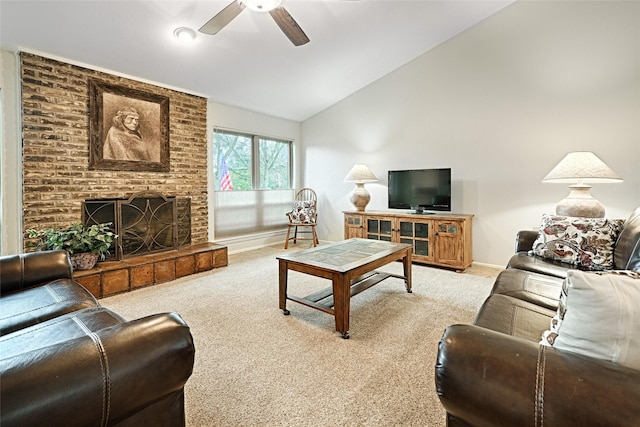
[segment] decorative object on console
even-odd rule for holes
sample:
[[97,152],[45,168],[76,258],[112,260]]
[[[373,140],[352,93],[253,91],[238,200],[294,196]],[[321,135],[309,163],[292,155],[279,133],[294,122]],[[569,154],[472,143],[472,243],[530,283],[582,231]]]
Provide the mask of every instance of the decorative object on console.
[[378,181],[378,179],[366,165],[362,164],[355,164],[343,180],[346,182],[355,182],[356,188],[351,192],[350,201],[358,211],[364,211],[370,200],[370,194],[364,187],[364,183]]
[[559,183],[571,182],[569,195],[556,206],[556,214],[565,216],[597,218],[604,217],[605,207],[590,194],[591,186],[586,183],[606,183],[619,182],[623,180],[592,152],[573,152],[566,155],[544,178],[542,182]]

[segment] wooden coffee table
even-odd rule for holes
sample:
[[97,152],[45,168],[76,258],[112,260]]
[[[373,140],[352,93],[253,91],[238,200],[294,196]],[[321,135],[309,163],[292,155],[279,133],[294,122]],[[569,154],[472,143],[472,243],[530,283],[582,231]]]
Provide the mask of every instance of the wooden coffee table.
[[[349,338],[349,326],[350,298],[389,277],[394,277],[404,279],[407,292],[412,293],[411,281],[412,244],[399,244],[383,241],[363,239],[351,239],[276,257],[279,261],[279,305],[285,316],[290,314],[286,307],[287,299],[335,316],[335,328],[345,339]],[[296,271],[331,280],[333,286],[302,298],[287,294],[288,270]],[[403,276],[374,270],[396,260],[403,260]]]

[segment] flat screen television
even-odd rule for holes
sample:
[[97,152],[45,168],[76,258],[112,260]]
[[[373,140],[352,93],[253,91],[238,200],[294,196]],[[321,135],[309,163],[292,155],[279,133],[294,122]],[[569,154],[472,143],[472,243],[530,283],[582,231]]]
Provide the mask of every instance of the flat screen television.
[[451,168],[433,169],[397,170],[388,171],[388,207],[391,209],[408,209],[416,211],[416,213],[425,213],[425,211],[451,211]]

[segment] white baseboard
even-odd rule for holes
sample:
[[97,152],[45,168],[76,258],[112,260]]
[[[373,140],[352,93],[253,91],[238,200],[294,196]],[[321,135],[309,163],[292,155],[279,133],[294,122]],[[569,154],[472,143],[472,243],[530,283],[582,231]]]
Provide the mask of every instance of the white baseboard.
[[504,265],[498,265],[486,263],[476,262],[475,261],[471,263],[478,266],[491,268],[498,269],[502,270],[506,268]]
[[226,246],[229,254],[238,253],[261,248],[275,244],[280,243],[284,246],[284,243],[286,235],[286,231],[279,231],[274,232],[243,236],[226,239],[215,240],[214,243]]

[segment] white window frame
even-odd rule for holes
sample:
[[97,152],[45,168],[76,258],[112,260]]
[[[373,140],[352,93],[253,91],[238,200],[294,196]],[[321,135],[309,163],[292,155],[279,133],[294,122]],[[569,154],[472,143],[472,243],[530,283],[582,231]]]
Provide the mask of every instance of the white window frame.
[[[293,179],[294,162],[293,149],[293,141],[287,138],[276,137],[220,128],[214,128],[212,136],[212,149],[210,157],[212,164],[213,179],[211,183],[211,192],[213,196],[213,233],[216,240],[231,239],[281,231],[285,229],[287,223],[285,213],[289,210],[294,196]],[[213,165],[213,151],[216,132],[224,132],[244,136],[251,139],[252,149],[251,167],[252,171],[252,190],[235,190],[227,191],[215,190],[218,171],[218,165]],[[289,188],[283,189],[260,189],[260,162],[259,143],[261,139],[270,140],[289,144]]]

